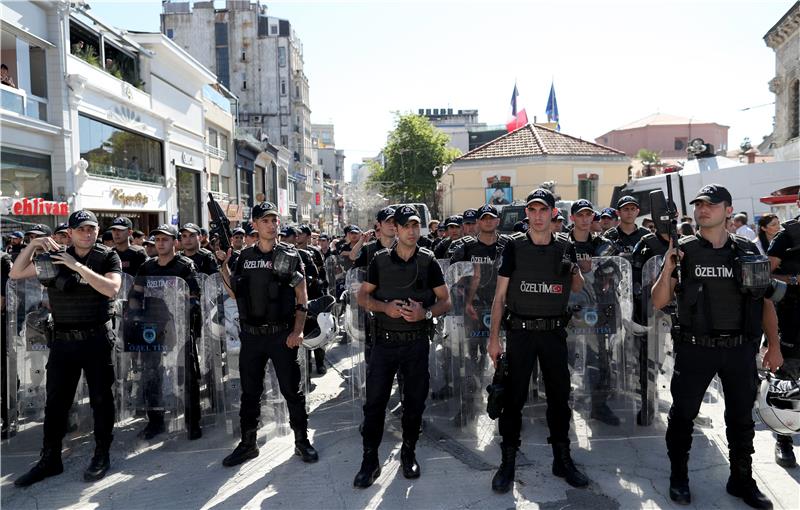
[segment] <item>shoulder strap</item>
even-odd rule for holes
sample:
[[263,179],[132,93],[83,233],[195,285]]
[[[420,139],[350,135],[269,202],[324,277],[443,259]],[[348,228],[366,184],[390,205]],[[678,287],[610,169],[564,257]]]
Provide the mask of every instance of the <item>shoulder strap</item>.
[[93,271],[97,272],[99,269],[102,262],[111,250],[111,249],[105,246],[101,245],[95,244],[90,251],[87,260],[87,264]]

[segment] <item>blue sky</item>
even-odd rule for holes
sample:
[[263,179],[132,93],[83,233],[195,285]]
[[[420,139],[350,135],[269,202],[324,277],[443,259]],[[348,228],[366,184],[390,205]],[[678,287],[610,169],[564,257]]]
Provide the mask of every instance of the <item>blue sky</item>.
[[[766,84],[774,75],[774,52],[764,44],[763,36],[793,4],[793,0],[731,1],[529,1],[524,2],[426,1],[374,1],[366,2],[317,1],[265,2],[270,15],[289,19],[304,44],[305,71],[310,81],[312,122],[335,124],[336,145],[347,154],[346,167],[379,152],[393,123],[393,111],[415,111],[419,108],[479,109],[481,121],[499,125],[507,120],[515,79],[520,92],[519,105],[542,121],[551,80],[555,81],[562,131],[588,139],[658,111],[731,126],[728,145],[735,148],[746,135],[756,143],[772,131],[773,105],[741,110],[775,101]],[[107,0],[90,2],[94,13],[119,28],[158,31],[161,1],[120,2]]]

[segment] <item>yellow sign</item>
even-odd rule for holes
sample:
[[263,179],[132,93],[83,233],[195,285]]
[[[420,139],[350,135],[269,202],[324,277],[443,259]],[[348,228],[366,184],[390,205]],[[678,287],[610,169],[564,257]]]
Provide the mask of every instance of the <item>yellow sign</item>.
[[122,202],[123,205],[126,206],[133,204],[137,204],[143,206],[147,204],[149,197],[144,194],[140,192],[133,195],[125,194],[122,189],[115,188],[111,190],[112,197],[116,200]]

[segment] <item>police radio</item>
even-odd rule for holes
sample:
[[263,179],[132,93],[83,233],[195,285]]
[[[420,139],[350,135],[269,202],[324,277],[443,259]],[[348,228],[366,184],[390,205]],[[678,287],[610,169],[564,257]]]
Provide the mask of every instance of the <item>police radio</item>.
[[[673,199],[671,180],[672,175],[666,175],[667,197],[665,198],[663,190],[655,190],[650,192],[651,215],[658,235],[666,235],[671,239],[673,248],[678,248],[678,234],[677,227],[678,211]],[[676,256],[676,263],[678,282],[680,287],[681,279],[680,258]]]

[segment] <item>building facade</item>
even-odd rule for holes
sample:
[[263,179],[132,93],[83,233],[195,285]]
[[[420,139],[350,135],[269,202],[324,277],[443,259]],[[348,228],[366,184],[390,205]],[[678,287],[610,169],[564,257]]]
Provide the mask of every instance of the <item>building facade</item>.
[[635,158],[640,149],[645,149],[659,153],[662,159],[684,159],[688,156],[686,150],[689,142],[695,138],[701,138],[707,143],[712,144],[717,152],[724,155],[728,147],[728,131],[729,127],[712,122],[660,113],[656,113],[608,132],[595,139],[596,143],[617,149]]
[[427,118],[433,126],[444,132],[450,139],[449,147],[456,148],[463,154],[491,141],[507,132],[505,126],[490,126],[479,121],[479,115],[478,110],[455,110],[451,108],[419,108],[418,114]]
[[445,217],[454,214],[459,214],[468,208],[476,208],[485,203],[503,206],[518,200],[524,200],[528,193],[545,182],[554,181],[563,200],[589,199],[598,207],[608,206],[615,186],[626,182],[630,159],[621,151],[579,139],[538,125],[529,124],[524,127],[500,137],[456,159],[451,165],[447,166],[439,180],[441,203],[439,207]]
[[771,138],[770,148],[777,161],[800,159],[800,2],[796,2],[782,18],[764,35],[764,42],[775,51],[775,76],[769,83],[770,91],[775,94],[775,107],[774,128]]

